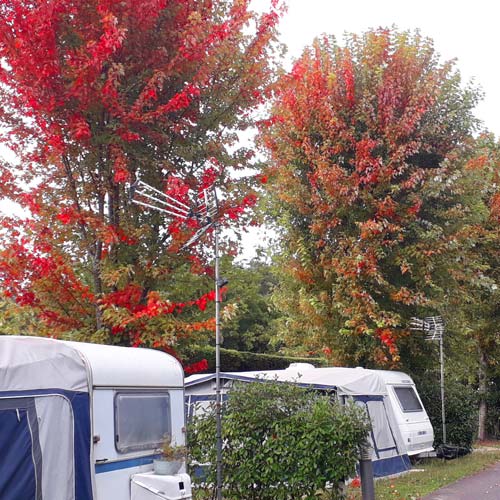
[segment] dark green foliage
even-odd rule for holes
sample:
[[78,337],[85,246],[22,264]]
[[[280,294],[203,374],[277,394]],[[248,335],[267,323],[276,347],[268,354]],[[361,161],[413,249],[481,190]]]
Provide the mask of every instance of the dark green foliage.
[[[477,428],[477,392],[469,385],[452,378],[445,378],[445,404],[447,444],[468,448],[472,448]],[[436,448],[443,443],[442,434],[441,399],[440,393],[439,374],[433,375],[427,374],[417,385],[422,401],[432,423],[435,435],[434,446]]]
[[[223,411],[223,466],[224,498],[235,500],[264,500],[315,499],[317,491],[325,489],[326,483],[337,484],[354,473],[360,446],[366,436],[368,428],[363,411],[353,405],[342,406],[330,398],[294,385],[267,381],[235,385]],[[202,417],[195,417],[188,428],[188,437],[191,459],[199,463],[215,464],[215,421],[213,413],[208,412]],[[208,468],[207,484],[215,484],[215,465]],[[330,498],[335,498],[337,493],[335,488]]]
[[223,275],[229,282],[224,300],[224,304],[236,304],[236,311],[231,318],[225,320],[222,326],[222,331],[225,347],[229,349],[265,353],[276,350],[277,346],[273,345],[275,328],[274,323],[278,315],[271,298],[271,292],[275,285],[270,266],[265,263],[254,259],[246,265],[237,264],[227,257],[222,260],[221,266]]
[[500,376],[493,379],[489,385],[488,390],[487,403],[488,407],[487,426],[487,433],[491,438],[500,439]]
[[[326,360],[319,358],[309,358],[287,357],[278,355],[262,354],[247,352],[242,352],[223,348],[221,351],[221,369],[226,372],[237,371],[253,371],[285,369],[292,363],[310,363],[316,366],[323,366]],[[193,346],[188,347],[186,351],[185,365],[189,365],[202,359],[206,359],[208,363],[207,373],[215,371],[215,348],[211,346]]]

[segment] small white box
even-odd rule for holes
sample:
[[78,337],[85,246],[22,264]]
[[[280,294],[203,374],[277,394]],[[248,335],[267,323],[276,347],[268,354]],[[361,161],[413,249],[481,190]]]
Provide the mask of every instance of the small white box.
[[136,474],[131,477],[131,500],[192,500],[191,484],[189,475],[184,473],[173,475],[158,475],[151,472]]

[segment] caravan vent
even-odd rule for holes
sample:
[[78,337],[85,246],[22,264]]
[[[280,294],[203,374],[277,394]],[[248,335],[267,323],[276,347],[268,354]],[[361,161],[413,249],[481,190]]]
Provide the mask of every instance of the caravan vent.
[[315,369],[315,366],[309,363],[291,363],[288,369],[298,370],[299,369],[304,370]]

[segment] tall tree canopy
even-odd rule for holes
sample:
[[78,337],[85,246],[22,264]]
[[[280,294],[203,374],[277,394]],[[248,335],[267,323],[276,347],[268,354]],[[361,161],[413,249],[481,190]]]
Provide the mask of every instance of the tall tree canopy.
[[223,222],[243,218],[256,199],[243,180],[235,181],[230,174],[252,164],[252,152],[238,145],[238,132],[253,124],[253,111],[261,105],[274,73],[275,32],[280,6],[273,0],[268,13],[257,15],[249,9],[249,0],[56,0],[41,2],[29,0],[7,0],[0,4],[0,144],[15,152],[17,162],[0,164],[0,195],[16,201],[31,214],[25,220],[3,217],[0,262],[1,287],[17,304],[31,307],[48,333],[74,332],[81,338],[170,347],[181,337],[213,326],[212,321],[183,321],[180,313],[190,305],[203,310],[214,292],[186,288],[182,296],[173,296],[172,290],[179,290],[179,267],[193,273],[205,273],[209,257],[199,248],[179,257],[178,250],[196,227],[195,221],[188,229],[177,219],[139,209],[128,200],[127,184],[139,178],[182,201],[189,202],[189,194],[216,183],[225,192],[221,205]]
[[282,79],[270,119],[262,124],[262,140],[271,158],[268,187],[281,237],[281,287],[277,301],[289,313],[283,331],[289,342],[323,349],[342,363],[389,364],[399,361],[401,355],[416,357],[415,340],[407,330],[409,317],[435,312],[446,286],[449,261],[442,262],[451,245],[455,245],[454,224],[462,210],[455,187],[457,174],[473,142],[472,133],[477,125],[471,111],[480,96],[474,88],[461,86],[459,75],[451,63],[441,63],[431,41],[416,34],[380,29],[347,38],[344,47],[327,37],[317,41],[295,63],[291,72]]
[[457,335],[449,344],[449,355],[455,360],[456,366],[453,371],[464,379],[470,379],[477,384],[479,400],[479,418],[478,439],[486,439],[487,395],[488,391],[495,392],[491,382],[500,374],[500,257],[500,214],[498,210],[500,197],[500,147],[492,135],[483,134],[477,139],[474,153],[465,163],[463,174],[457,183],[465,209],[456,234],[456,246],[452,249],[453,259],[449,277],[452,282],[449,286],[445,304],[446,315],[449,320],[449,329]]

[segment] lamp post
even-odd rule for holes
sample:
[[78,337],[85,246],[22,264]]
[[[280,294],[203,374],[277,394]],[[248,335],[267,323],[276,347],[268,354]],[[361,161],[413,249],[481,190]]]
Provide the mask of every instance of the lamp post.
[[220,308],[221,300],[220,289],[224,284],[220,277],[219,266],[220,255],[219,250],[219,239],[220,225],[218,220],[219,208],[216,190],[214,186],[210,189],[204,189],[198,200],[188,205],[139,180],[131,186],[130,193],[132,202],[150,209],[162,212],[172,217],[179,218],[185,221],[196,219],[201,226],[180,249],[185,250],[195,243],[210,229],[214,229],[215,287],[215,320],[216,328],[215,337],[216,377],[216,494],[217,500],[222,500],[222,399],[220,377],[220,348],[221,344],[220,321]]
[[446,432],[445,398],[444,371],[444,355],[443,340],[445,328],[444,322],[442,316],[430,316],[432,317],[418,318],[411,318],[410,329],[414,330],[421,331],[425,334],[425,340],[439,340],[440,360],[440,381],[441,401],[442,423],[443,444],[446,444],[447,439]]

